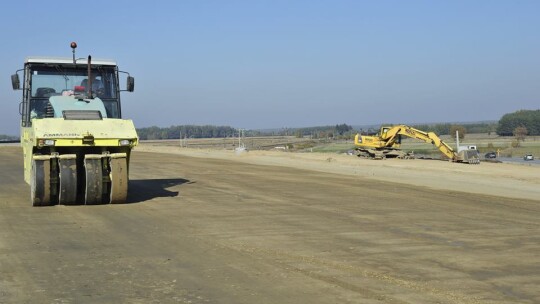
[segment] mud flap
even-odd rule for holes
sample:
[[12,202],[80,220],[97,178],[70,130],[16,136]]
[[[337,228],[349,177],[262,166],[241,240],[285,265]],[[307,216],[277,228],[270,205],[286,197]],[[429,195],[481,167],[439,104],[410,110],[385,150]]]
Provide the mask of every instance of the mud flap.
[[127,198],[128,188],[128,178],[127,157],[127,153],[114,153],[109,155],[109,169],[110,167],[109,176],[111,185],[110,186],[110,203],[125,203]]
[[85,204],[89,205],[102,203],[103,193],[103,167],[102,160],[105,155],[95,154],[87,154],[84,159],[85,173]]
[[52,204],[51,189],[51,155],[34,155],[32,160],[31,183],[31,201],[33,206],[48,206]]
[[63,204],[67,205],[71,204],[75,204],[77,199],[77,175],[76,154],[67,154],[58,156],[59,174],[59,204]]

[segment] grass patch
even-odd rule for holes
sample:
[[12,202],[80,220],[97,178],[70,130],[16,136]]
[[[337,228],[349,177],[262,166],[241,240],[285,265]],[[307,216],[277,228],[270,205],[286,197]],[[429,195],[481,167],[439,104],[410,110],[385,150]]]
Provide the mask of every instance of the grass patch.
[[323,145],[319,145],[309,149],[310,150],[305,152],[333,153],[344,153],[350,150],[354,150],[355,149],[355,145],[350,143],[330,143]]

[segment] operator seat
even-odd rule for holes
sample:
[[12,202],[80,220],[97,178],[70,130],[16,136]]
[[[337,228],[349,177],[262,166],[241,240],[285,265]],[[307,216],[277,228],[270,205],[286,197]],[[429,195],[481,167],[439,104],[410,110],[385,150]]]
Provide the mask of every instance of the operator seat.
[[[95,90],[99,88],[103,87],[102,84],[101,80],[97,79],[94,79],[92,83],[93,90]],[[83,79],[81,83],[81,86],[85,87],[86,90],[88,86],[88,79]]]
[[42,97],[40,98],[47,97],[51,97],[53,93],[54,95],[56,92],[54,88],[44,87],[39,87],[41,88],[37,88],[36,91],[35,97]]

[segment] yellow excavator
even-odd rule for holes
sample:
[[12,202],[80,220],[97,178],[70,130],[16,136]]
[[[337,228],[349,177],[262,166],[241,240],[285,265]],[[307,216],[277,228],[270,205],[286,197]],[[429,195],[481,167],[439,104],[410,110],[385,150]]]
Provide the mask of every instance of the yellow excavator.
[[480,164],[479,154],[475,146],[468,146],[462,149],[458,146],[458,151],[455,150],[439,138],[435,133],[422,131],[406,125],[397,125],[395,126],[382,126],[379,133],[373,136],[367,136],[356,134],[355,139],[356,150],[358,156],[373,159],[400,158],[405,159],[414,158],[414,155],[400,150],[401,140],[402,136],[418,139],[432,144],[440,150],[445,157],[452,161],[473,164]]

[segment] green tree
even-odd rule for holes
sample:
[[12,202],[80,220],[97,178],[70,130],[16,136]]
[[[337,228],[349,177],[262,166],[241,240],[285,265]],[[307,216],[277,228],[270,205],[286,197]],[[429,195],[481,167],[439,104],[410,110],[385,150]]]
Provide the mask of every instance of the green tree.
[[347,132],[351,131],[353,128],[350,126],[346,124],[339,124],[335,126],[335,131],[340,135],[342,135],[346,133]]
[[513,131],[518,127],[524,126],[523,127],[527,128],[528,135],[540,135],[540,110],[521,110],[513,113],[509,113],[502,116],[502,117],[499,121],[496,131],[498,135],[505,136],[514,136]]

